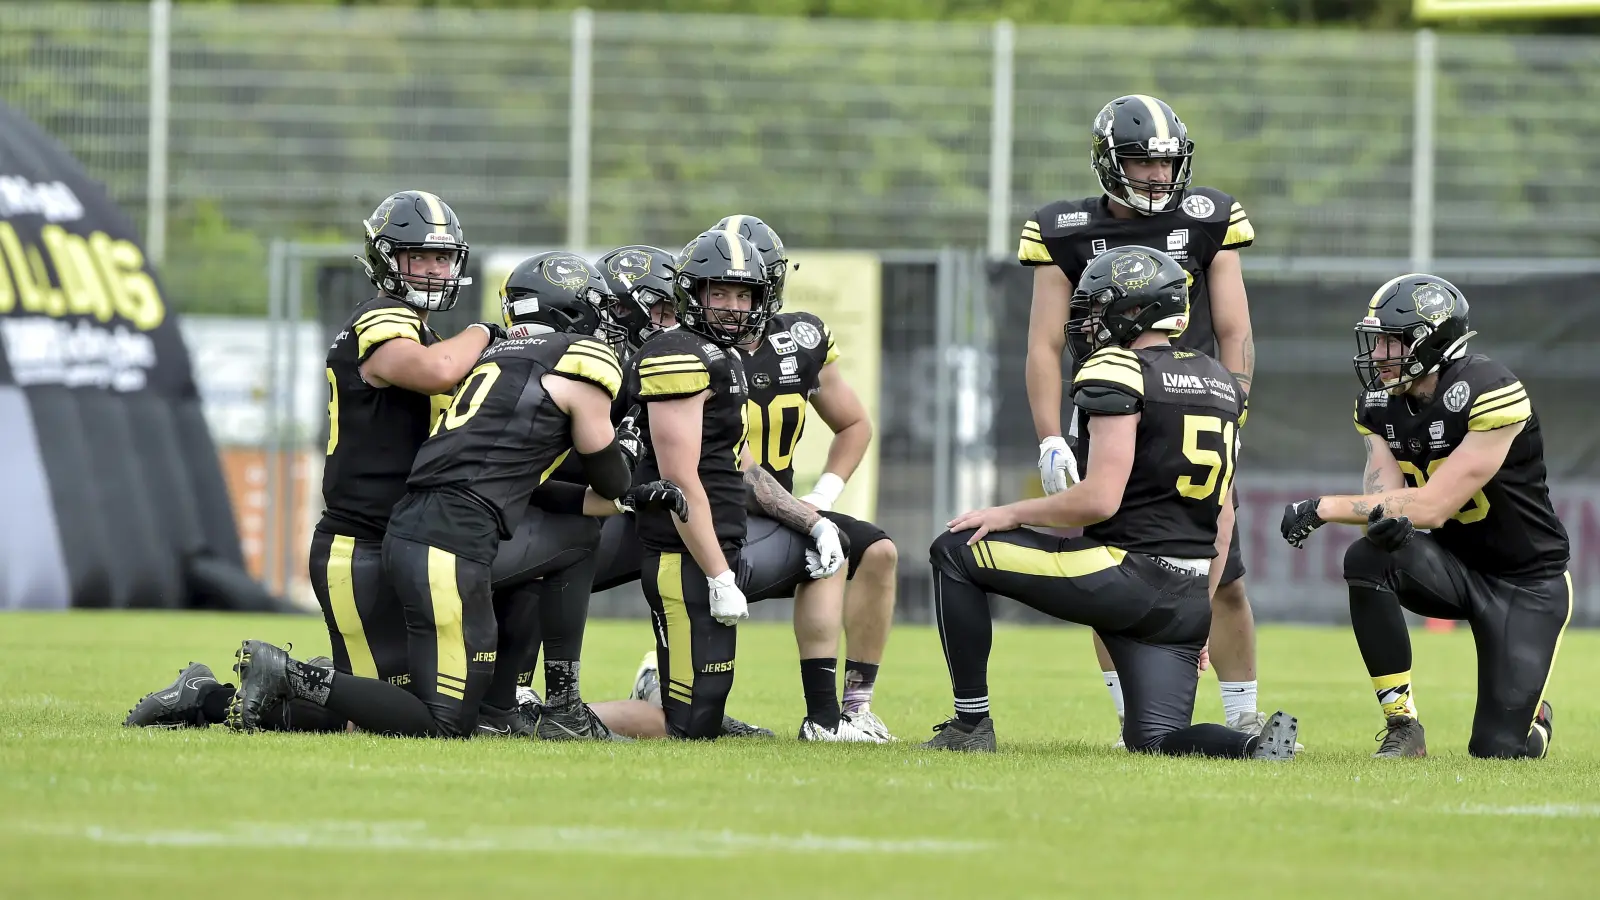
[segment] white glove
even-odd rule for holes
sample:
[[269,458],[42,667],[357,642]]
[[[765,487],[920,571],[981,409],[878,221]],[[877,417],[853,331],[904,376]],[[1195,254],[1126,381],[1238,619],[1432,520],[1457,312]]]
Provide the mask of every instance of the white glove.
[[710,610],[712,617],[722,624],[730,626],[749,617],[747,601],[737,584],[735,574],[731,569],[714,578],[708,577],[707,582],[710,594]]
[[1064,438],[1055,434],[1044,439],[1040,444],[1040,455],[1038,463],[1043,488],[1046,495],[1052,495],[1063,491],[1080,480],[1075,456]]
[[819,510],[830,510],[844,489],[846,483],[840,477],[830,472],[824,472],[818,479],[811,492],[799,499],[804,502]]
[[821,517],[811,530],[810,534],[815,548],[805,552],[809,576],[814,579],[825,579],[836,573],[845,560],[840,538],[840,533],[836,525],[825,517]]

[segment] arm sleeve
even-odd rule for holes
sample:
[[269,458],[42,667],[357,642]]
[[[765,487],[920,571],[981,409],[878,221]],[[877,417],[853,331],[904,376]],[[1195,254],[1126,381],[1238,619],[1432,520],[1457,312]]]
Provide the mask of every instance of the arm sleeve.
[[640,357],[637,364],[639,383],[638,400],[646,403],[691,397],[709,388],[711,383],[710,372],[703,358],[680,343],[675,346],[663,346]]
[[1238,201],[1234,201],[1231,205],[1226,231],[1220,243],[1220,249],[1226,250],[1243,248],[1252,244],[1255,238],[1254,230],[1246,212]]
[[1029,220],[1024,224],[1019,241],[1018,261],[1025,266],[1033,266],[1053,263],[1054,261],[1043,239],[1037,218]]
[[1119,347],[1106,347],[1092,354],[1074,376],[1072,386],[1074,404],[1092,415],[1129,415],[1142,410],[1144,394],[1144,371],[1138,357],[1130,351]]

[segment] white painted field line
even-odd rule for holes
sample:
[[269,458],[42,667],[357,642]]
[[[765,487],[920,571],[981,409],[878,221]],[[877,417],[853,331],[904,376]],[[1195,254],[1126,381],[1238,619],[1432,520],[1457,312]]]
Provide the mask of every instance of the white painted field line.
[[1470,815],[1522,817],[1571,818],[1600,818],[1600,804],[1558,803],[1529,805],[1498,805],[1464,804],[1458,807],[1447,807],[1447,811],[1452,813]]
[[658,856],[723,856],[777,853],[943,854],[976,852],[990,847],[990,842],[917,838],[889,839],[803,833],[798,835],[744,833],[729,831],[660,831],[647,829],[581,826],[547,826],[468,829],[462,832],[431,829],[425,822],[369,822],[269,823],[240,822],[213,828],[175,829],[136,829],[101,825],[80,827],[32,825],[25,830],[104,844],[139,846],[291,848],[325,850],[414,851],[456,853],[528,852],[590,852],[611,855]]

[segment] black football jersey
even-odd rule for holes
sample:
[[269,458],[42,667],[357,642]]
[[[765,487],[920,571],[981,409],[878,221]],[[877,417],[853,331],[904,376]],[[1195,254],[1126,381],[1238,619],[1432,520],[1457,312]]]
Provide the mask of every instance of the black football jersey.
[[[1164,346],[1133,350],[1108,346],[1091,355],[1073,378],[1074,401],[1085,386],[1108,388],[1129,395],[1140,415],[1133,463],[1118,511],[1110,519],[1085,528],[1085,536],[1126,551],[1188,559],[1214,558],[1218,516],[1232,484],[1242,397],[1235,379],[1219,362],[1197,351]],[[1090,443],[1089,412],[1079,407],[1079,445],[1083,460],[1087,459]]]
[[822,367],[835,361],[839,355],[831,333],[817,316],[803,311],[777,315],[769,325],[759,346],[746,356],[744,363],[750,390],[747,413],[749,443],[754,457],[788,490],[793,491],[793,454],[803,434],[809,399],[819,389]]
[[[709,501],[716,534],[725,551],[741,548],[746,532],[745,486],[740,466],[741,449],[746,440],[746,404],[749,394],[741,351],[718,346],[682,328],[672,328],[653,334],[629,360],[626,383],[628,400],[619,406],[625,409],[636,403],[643,407],[637,422],[647,450],[634,480],[644,482],[662,478],[648,425],[652,403],[688,398],[709,389],[710,393],[705,403],[698,474]],[[641,511],[635,516],[641,545],[656,552],[687,552],[668,511]]]
[[406,493],[406,481],[417,453],[448,396],[429,397],[395,386],[377,388],[365,382],[359,368],[382,344],[390,340],[413,340],[425,346],[439,341],[438,335],[424,323],[416,310],[396,300],[380,296],[360,305],[338,334],[326,357],[326,376],[329,387],[329,432],[323,474],[324,511],[318,530],[368,540],[382,540],[394,505]]
[[1190,276],[1191,313],[1188,327],[1175,341],[1179,347],[1196,350],[1214,357],[1217,349],[1211,312],[1207,271],[1218,250],[1243,248],[1254,242],[1254,229],[1240,203],[1227,194],[1209,187],[1191,188],[1178,206],[1167,212],[1124,219],[1112,216],[1106,195],[1076,200],[1061,200],[1040,208],[1023,228],[1018,251],[1019,261],[1027,266],[1057,264],[1076,286],[1088,262],[1111,248],[1140,244],[1164,251],[1182,265]]
[[623,374],[610,346],[592,337],[557,333],[501,340],[484,351],[439,418],[433,432],[419,451],[407,485],[411,491],[448,491],[473,501],[495,519],[498,540],[484,542],[480,516],[463,507],[466,518],[478,521],[455,523],[442,515],[424,523],[406,522],[403,536],[471,558],[493,560],[497,541],[509,538],[527,511],[529,497],[572,452],[570,420],[544,389],[543,376],[550,374],[594,384],[614,400],[620,390]]
[[1538,579],[1558,577],[1567,567],[1570,551],[1567,533],[1555,513],[1548,492],[1540,424],[1523,385],[1506,367],[1478,353],[1445,364],[1439,373],[1439,389],[1430,405],[1413,411],[1410,398],[1390,396],[1386,391],[1365,392],[1358,397],[1354,411],[1355,427],[1363,435],[1380,435],[1387,443],[1410,487],[1421,487],[1471,431],[1488,431],[1525,422],[1497,473],[1443,526],[1431,532],[1439,544],[1472,570],[1495,577]]

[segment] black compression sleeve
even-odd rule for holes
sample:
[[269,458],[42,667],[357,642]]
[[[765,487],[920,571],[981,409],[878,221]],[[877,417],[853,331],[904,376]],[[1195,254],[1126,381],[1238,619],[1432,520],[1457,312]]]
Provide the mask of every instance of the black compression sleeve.
[[631,486],[632,477],[624,452],[614,439],[606,448],[591,454],[579,454],[586,477],[596,493],[607,499],[617,499]]

